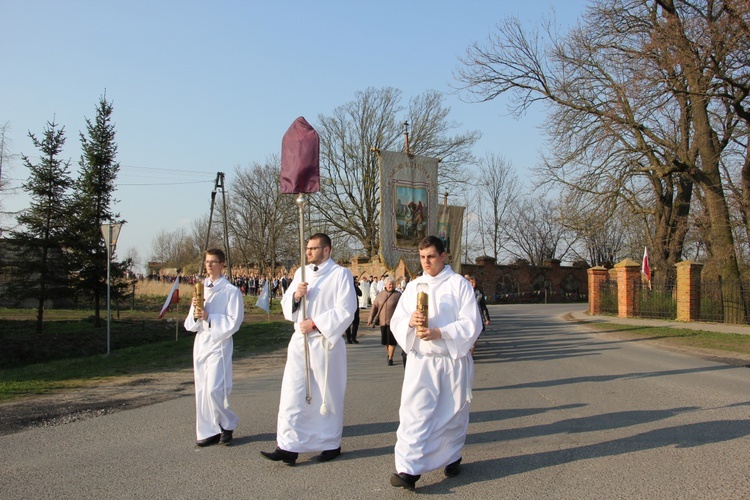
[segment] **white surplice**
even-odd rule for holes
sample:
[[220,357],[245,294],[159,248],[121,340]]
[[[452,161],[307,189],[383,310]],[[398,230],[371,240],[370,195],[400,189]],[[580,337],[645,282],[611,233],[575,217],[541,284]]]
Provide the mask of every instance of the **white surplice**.
[[[353,320],[358,305],[351,272],[329,260],[318,266],[318,270],[314,272],[312,264],[305,267],[305,280],[308,284],[306,299],[306,319],[311,319],[318,330],[305,335],[299,332],[298,322],[302,320],[301,309],[295,307],[294,294],[302,278],[299,268],[281,302],[285,319],[295,322],[295,331],[290,340],[282,383],[277,426],[277,445],[283,450],[295,452],[314,452],[335,449],[341,445],[347,372],[346,349],[342,335]],[[310,366],[311,404],[306,403],[305,349],[303,344],[307,341],[309,346]]]
[[223,275],[213,284],[208,277],[204,283],[204,309],[208,314],[208,321],[196,320],[193,317],[194,308],[192,304],[184,323],[186,330],[196,332],[193,351],[196,413],[196,431],[198,440],[205,439],[220,433],[222,428],[226,430],[235,430],[240,418],[229,408],[228,398],[232,388],[232,376],[233,334],[238,331],[244,318],[244,304],[240,290],[231,284]]
[[359,307],[365,309],[367,308],[369,300],[370,292],[370,284],[368,280],[363,280],[358,283],[363,294],[359,298]]
[[[399,345],[408,354],[403,381],[395,453],[396,471],[419,475],[445,466],[460,458],[468,427],[473,373],[473,360],[469,353],[481,331],[482,324],[474,293],[470,283],[447,266],[434,278],[426,274],[408,283],[391,320],[391,329]],[[409,327],[410,316],[416,308],[417,287],[421,282],[428,285],[428,326],[441,328],[442,339],[424,341],[416,337],[416,328]]]

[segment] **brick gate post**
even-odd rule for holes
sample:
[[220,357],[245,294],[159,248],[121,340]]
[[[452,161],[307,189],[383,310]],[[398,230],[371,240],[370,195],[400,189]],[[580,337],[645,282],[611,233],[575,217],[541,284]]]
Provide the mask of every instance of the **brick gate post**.
[[701,272],[703,265],[690,261],[683,261],[676,264],[677,274],[676,290],[677,300],[677,312],[676,317],[677,321],[683,321],[687,322],[698,321],[700,316],[701,291],[700,287],[701,281]]
[[638,313],[638,305],[636,300],[637,294],[637,289],[640,285],[640,269],[641,265],[631,259],[627,258],[614,266],[616,271],[618,287],[618,317],[624,318],[635,317]]
[[601,288],[603,283],[607,280],[608,274],[608,270],[600,265],[587,269],[588,279],[588,289],[589,301],[588,299],[589,308],[588,313],[593,316],[602,314],[602,295]]

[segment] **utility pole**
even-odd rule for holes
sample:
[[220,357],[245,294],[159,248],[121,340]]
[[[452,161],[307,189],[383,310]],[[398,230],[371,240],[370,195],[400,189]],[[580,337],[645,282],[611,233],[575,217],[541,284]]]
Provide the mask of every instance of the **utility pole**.
[[[217,190],[221,190],[222,196],[223,218],[223,231],[225,250],[227,273],[227,279],[231,282],[232,279],[231,268],[230,247],[229,246],[227,212],[225,189],[225,174],[222,172],[217,172],[214,189],[211,194],[211,203],[209,219],[204,249],[204,253],[208,248],[210,241],[211,230]],[[200,259],[204,259],[202,255]]]

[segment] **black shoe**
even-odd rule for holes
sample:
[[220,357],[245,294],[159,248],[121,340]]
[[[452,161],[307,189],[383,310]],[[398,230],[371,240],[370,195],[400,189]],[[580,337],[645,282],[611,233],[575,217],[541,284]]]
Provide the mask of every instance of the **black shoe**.
[[388,359],[388,366],[393,366],[393,364],[394,364],[392,359]]
[[355,344],[359,344],[359,341],[355,339],[354,339],[351,341]]
[[460,474],[460,465],[462,458],[459,459],[452,463],[447,465],[444,469],[444,473],[446,477],[454,477]]
[[197,446],[202,447],[204,447],[219,443],[219,442],[221,438],[221,434],[216,434],[216,435],[200,440],[196,441]]
[[351,340],[347,340],[348,345],[349,344],[351,344],[354,342]]
[[260,451],[261,455],[265,458],[272,461],[282,461],[286,464],[290,466],[294,466],[299,453],[283,450],[277,447],[273,452],[268,452]]
[[228,445],[231,440],[232,442],[233,436],[233,430],[222,430],[220,437],[219,443],[223,445]]
[[334,459],[338,457],[341,453],[341,448],[329,450],[324,451],[319,455],[317,457],[318,461],[322,462],[326,462]]
[[390,484],[395,487],[400,487],[412,491],[414,491],[417,480],[422,476],[418,475],[412,475],[405,473],[393,473],[390,479]]

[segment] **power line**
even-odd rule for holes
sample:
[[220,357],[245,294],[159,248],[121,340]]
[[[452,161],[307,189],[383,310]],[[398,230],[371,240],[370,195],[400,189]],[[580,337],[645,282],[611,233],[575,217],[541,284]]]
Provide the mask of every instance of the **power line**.
[[193,181],[189,182],[178,182],[156,183],[117,183],[116,187],[127,186],[166,186],[175,185],[196,184],[200,184],[213,183],[213,181]]
[[182,175],[189,174],[193,174],[203,176],[211,176],[213,183],[213,177],[215,174],[215,172],[211,172],[188,170],[175,169],[156,167],[150,167],[130,165],[126,165],[120,164],[121,171],[123,168],[128,169],[152,171],[158,172],[162,172],[172,174],[178,174]]

